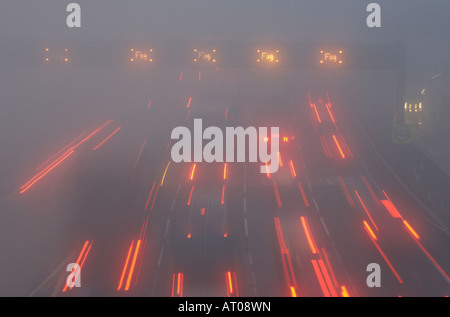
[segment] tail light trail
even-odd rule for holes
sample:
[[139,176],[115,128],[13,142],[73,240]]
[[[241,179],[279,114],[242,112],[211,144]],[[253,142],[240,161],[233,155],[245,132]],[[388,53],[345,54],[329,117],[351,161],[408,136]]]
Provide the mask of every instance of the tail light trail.
[[285,242],[279,218],[275,217],[274,219],[275,227],[280,248],[281,257],[284,271],[285,275],[286,282],[289,288],[291,296],[295,295],[295,298],[298,294],[298,290],[297,281],[294,272],[291,259],[290,254]]
[[179,273],[175,274],[175,272],[172,277],[172,297],[183,297],[183,283],[184,275],[183,273]]
[[[140,251],[141,241],[142,240],[138,239],[136,245],[134,245],[134,239],[132,242],[129,249],[124,266],[122,272],[120,280],[118,285],[117,290],[118,291],[122,290],[123,285],[124,286],[123,290],[127,292],[130,288],[131,283],[136,264],[137,259]],[[124,287],[125,276],[128,271],[128,275]],[[134,248],[134,253],[133,251]],[[130,262],[131,259],[131,264]]]
[[239,297],[238,292],[237,285],[236,276],[235,272],[231,273],[232,272],[229,271],[225,272],[226,285],[227,291],[227,297]]
[[105,139],[95,147],[91,150],[95,151],[96,150],[101,146],[115,134],[121,129],[121,126],[120,126],[115,130]]
[[[78,278],[85,261],[90,251],[92,246],[93,240],[89,241],[88,239],[84,244],[82,249],[75,263],[79,266],[79,270],[76,275],[75,278],[76,279]],[[64,288],[63,286],[62,292],[66,292],[69,287],[67,283],[65,283]],[[72,271],[72,275],[74,273],[75,267]],[[71,289],[70,290],[74,287],[73,286],[69,288]]]

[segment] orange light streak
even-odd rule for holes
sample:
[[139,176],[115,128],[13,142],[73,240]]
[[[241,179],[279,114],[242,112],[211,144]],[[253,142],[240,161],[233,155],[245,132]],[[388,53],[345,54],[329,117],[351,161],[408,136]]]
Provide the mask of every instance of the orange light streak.
[[190,179],[192,182],[193,179],[196,166],[196,163],[194,163],[192,169],[191,170]]
[[313,254],[315,254],[317,253],[317,249],[316,244],[313,238],[312,234],[310,230],[309,225],[306,218],[302,216],[301,217],[301,223],[303,227],[308,243]]
[[227,163],[224,163],[224,164],[223,179],[226,180],[228,176],[227,165]]
[[160,186],[162,187],[163,185],[164,180],[168,169],[171,161],[169,161],[165,169],[163,176],[161,180]]
[[300,190],[305,206],[308,207],[310,206],[307,198],[302,185],[300,181],[298,181],[298,186]]
[[318,112],[315,104],[313,104],[313,106],[317,119],[319,123],[321,123],[321,119]]
[[377,240],[377,237],[376,236],[366,221],[363,221],[365,228],[367,232],[371,237],[373,240]]
[[283,161],[282,161],[280,152],[278,152],[278,158],[280,167],[283,167]]
[[292,160],[290,160],[289,163],[290,170],[291,172],[292,178],[295,178],[296,177],[296,173]]
[[117,290],[118,292],[122,287],[124,278],[126,271],[130,258],[134,243],[134,240],[133,240],[130,246],[125,263],[123,269],[119,283]]
[[338,149],[340,153],[342,158],[345,159],[346,156],[345,155],[342,150],[341,146],[340,146],[338,141],[335,135],[333,133],[333,136],[332,136]]
[[344,286],[341,286],[341,293],[342,297],[350,297],[348,292],[346,286],[342,285]]
[[405,225],[408,230],[415,238],[419,240],[420,238],[420,237],[415,231],[409,224],[406,220],[403,220],[404,225]]
[[222,190],[222,194],[221,203],[223,206],[224,202],[225,188],[226,185],[223,185]]
[[140,248],[141,240],[138,240],[136,246],[132,262],[130,268],[127,280],[124,291],[128,291],[130,286],[131,280],[133,275],[136,262],[139,252]]

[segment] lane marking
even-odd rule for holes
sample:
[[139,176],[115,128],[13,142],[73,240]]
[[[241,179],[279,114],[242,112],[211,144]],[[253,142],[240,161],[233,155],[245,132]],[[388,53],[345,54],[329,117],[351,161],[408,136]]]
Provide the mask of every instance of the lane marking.
[[322,217],[320,217],[320,219],[327,235],[331,235],[330,234],[326,225]]
[[319,211],[319,208],[317,203],[315,197],[312,197],[313,202],[316,210]]

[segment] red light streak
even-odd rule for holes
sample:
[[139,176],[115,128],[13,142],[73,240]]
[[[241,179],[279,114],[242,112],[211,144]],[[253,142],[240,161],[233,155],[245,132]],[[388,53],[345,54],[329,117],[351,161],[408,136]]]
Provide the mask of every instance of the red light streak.
[[[173,276],[172,287],[172,297],[174,297],[176,295],[178,297],[182,297],[183,295],[183,283],[184,275],[183,273],[179,273],[175,274],[174,272]],[[175,280],[176,282],[176,294],[175,293]]]
[[319,282],[319,284],[325,297],[329,297],[331,296],[329,292],[324,279],[321,272],[318,264],[316,260],[312,259],[311,262],[313,266],[315,273]]
[[108,140],[116,133],[121,129],[121,126],[119,126],[115,131],[111,133],[108,137],[95,147],[92,150],[94,151],[100,147],[102,145]]
[[124,291],[128,291],[130,286],[131,281],[134,271],[137,258],[137,257],[139,253],[141,242],[141,240],[138,240],[137,243],[134,254],[132,262],[130,268],[127,280]]
[[65,160],[65,159],[75,152],[72,149],[71,151],[67,153],[63,156],[54,162],[45,169],[40,173],[34,177],[26,184],[25,184],[20,192],[21,195],[25,192],[46,175],[52,170]]
[[371,195],[373,199],[377,205],[377,206],[381,207],[381,206],[380,202],[372,188],[367,180],[365,176],[361,176],[363,181]]
[[150,208],[150,211],[152,211],[155,203],[156,199],[160,186],[159,184],[155,193],[155,195],[153,199],[152,204]]
[[44,166],[51,160],[66,149],[67,148],[74,143],[85,134],[87,133],[85,132],[82,133],[82,134],[72,141],[59,151],[51,157],[48,159],[42,164],[38,167],[37,166],[36,171],[40,169]]
[[322,144],[323,149],[327,157],[328,158],[332,157],[331,152],[329,150],[325,140],[323,136],[319,136],[320,139]]
[[275,217],[274,220],[277,235],[279,244],[280,246],[281,258],[282,260],[285,277],[287,284],[290,285],[296,289],[297,289],[297,284],[290,256],[289,251],[286,246],[280,223],[279,217]]
[[148,197],[145,208],[145,212],[147,210],[150,199],[155,186],[156,182],[154,182]]
[[[91,246],[93,241],[86,240],[84,244],[82,249],[75,263],[78,265],[79,265],[79,270],[74,278],[77,279],[80,273],[82,267],[90,250]],[[62,292],[66,292],[69,286],[66,282],[65,285],[63,289],[62,288]],[[75,269],[76,268],[73,268],[71,273],[74,273]],[[74,287],[73,286],[69,288],[71,289]]]
[[298,181],[298,186],[300,190],[305,206],[308,207],[310,206],[307,198],[302,185],[300,181]]
[[362,200],[357,191],[356,189],[355,192],[360,202],[369,218],[371,222],[374,226],[376,230],[377,232],[378,230],[378,228],[374,222],[368,210]]
[[187,204],[189,207],[191,203],[191,200],[193,192],[194,186],[192,186],[190,191],[189,198]]
[[374,244],[379,252],[381,254],[385,261],[388,265],[400,284],[403,284],[403,282],[401,278],[389,260],[376,241],[376,237],[373,232],[370,228],[368,224],[364,220],[364,223],[365,229]]
[[350,206],[353,207],[355,207],[355,204],[348,190],[346,185],[341,176],[339,176],[339,181]]
[[399,218],[403,219],[402,217],[394,205],[388,200],[381,200],[381,202],[385,208],[386,208],[393,218]]
[[278,207],[281,208],[282,206],[282,205],[278,189],[276,182],[273,182],[274,190],[277,202]]
[[332,297],[338,297],[338,296],[332,282],[327,269],[326,268],[322,260],[320,258],[318,261],[319,267],[325,280],[325,282]]
[[330,271],[331,275],[333,279],[334,285],[336,287],[338,287],[338,283],[333,270],[330,263],[328,259],[328,257],[326,253],[324,248],[322,248],[322,253],[324,257],[325,261],[326,264]]

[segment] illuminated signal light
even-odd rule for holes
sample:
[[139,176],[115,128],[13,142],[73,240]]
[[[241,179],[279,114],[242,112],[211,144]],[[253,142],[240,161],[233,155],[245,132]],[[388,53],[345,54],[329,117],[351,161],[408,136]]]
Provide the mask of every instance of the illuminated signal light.
[[192,238],[191,237],[191,233],[188,233],[187,236],[188,239]]
[[131,62],[142,63],[149,63],[153,61],[151,54],[154,51],[151,49],[137,49],[131,48],[130,50],[131,54],[130,59]]
[[330,50],[331,51],[320,50],[320,56],[321,54],[320,63],[323,64],[342,64],[343,62],[342,56],[344,51],[340,50],[338,52]]
[[266,64],[277,63],[279,62],[279,58],[278,53],[279,55],[279,50],[277,49],[278,50],[262,49],[264,50],[259,49],[255,52],[257,52],[257,56],[256,59],[258,63],[264,63]]
[[217,60],[216,55],[216,49],[194,49],[193,52],[194,52],[193,61],[207,64],[210,63],[216,63]]

